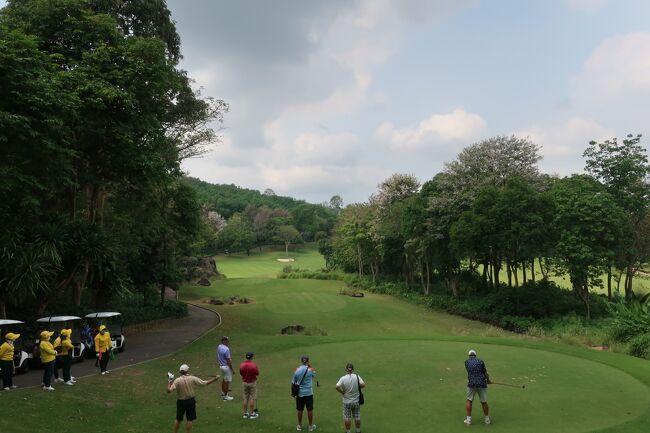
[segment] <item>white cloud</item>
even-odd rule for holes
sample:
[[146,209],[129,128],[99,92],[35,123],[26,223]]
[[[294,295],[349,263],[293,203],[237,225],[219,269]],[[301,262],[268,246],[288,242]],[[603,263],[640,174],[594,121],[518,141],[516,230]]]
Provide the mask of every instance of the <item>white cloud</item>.
[[461,109],[455,109],[449,114],[434,114],[419,123],[418,127],[399,129],[389,122],[385,122],[376,130],[376,136],[380,141],[388,143],[393,149],[421,149],[430,148],[451,142],[470,142],[480,137],[486,131],[486,122],[480,115],[467,112]]
[[578,111],[602,121],[606,119],[625,126],[640,128],[645,126],[650,115],[650,104],[638,102],[650,100],[650,32],[637,32],[612,37],[602,42],[592,53],[584,64],[580,73],[573,81],[573,103]]
[[577,172],[581,172],[584,165],[582,154],[591,140],[601,141],[615,136],[615,132],[610,129],[604,127],[591,119],[576,116],[559,125],[547,127],[534,127],[516,132],[515,135],[522,137],[528,137],[534,142],[542,146],[540,153],[543,157],[540,166],[541,171],[553,174],[566,175]]

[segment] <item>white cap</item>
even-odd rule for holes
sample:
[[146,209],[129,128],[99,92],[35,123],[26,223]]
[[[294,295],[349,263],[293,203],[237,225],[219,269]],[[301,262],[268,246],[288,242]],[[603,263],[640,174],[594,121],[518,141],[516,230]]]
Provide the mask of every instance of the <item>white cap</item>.
[[471,356],[476,356],[476,351],[472,349],[473,350],[469,350],[468,355]]
[[180,372],[185,372],[189,371],[190,367],[186,364],[182,364],[179,369]]

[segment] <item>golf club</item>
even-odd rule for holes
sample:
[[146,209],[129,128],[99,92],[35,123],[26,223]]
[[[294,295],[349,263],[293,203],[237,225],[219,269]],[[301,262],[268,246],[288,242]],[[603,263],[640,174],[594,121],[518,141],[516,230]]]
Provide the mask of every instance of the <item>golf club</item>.
[[516,388],[520,388],[525,389],[526,387],[526,385],[517,385],[505,383],[491,381],[490,384],[500,385],[505,386]]

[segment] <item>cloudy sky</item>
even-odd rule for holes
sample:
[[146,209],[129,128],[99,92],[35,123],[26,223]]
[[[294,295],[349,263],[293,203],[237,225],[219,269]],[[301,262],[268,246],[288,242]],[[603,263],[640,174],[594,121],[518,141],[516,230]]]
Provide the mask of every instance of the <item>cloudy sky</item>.
[[500,134],[526,135],[542,146],[541,170],[562,175],[581,171],[584,164],[581,155],[589,140],[637,133],[650,134],[650,1],[644,0],[367,0],[167,0],[182,39],[184,59],[182,64],[205,94],[226,100],[231,106],[222,134],[223,141],[204,157],[183,163],[188,174],[215,183],[228,183],[319,202],[339,193],[346,203],[366,200],[380,182],[395,172],[412,173],[424,182],[442,169],[444,162],[453,160],[462,148],[481,139]]

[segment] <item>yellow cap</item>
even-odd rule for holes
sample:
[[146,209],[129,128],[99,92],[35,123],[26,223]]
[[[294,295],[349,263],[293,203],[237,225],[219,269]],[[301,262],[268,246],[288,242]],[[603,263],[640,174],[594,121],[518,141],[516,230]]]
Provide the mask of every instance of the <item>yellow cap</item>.
[[20,336],[20,334],[15,334],[10,332],[6,334],[5,338],[12,341],[18,339]]
[[72,332],[72,329],[62,329],[60,333],[63,336],[70,336]]
[[99,327],[99,331],[101,331],[107,328],[105,325],[100,325]]
[[44,330],[40,333],[40,337],[43,338],[48,338],[52,336],[53,334],[54,333],[46,330]]

